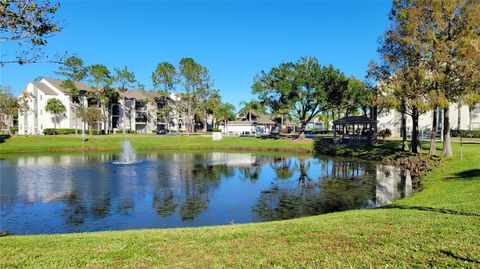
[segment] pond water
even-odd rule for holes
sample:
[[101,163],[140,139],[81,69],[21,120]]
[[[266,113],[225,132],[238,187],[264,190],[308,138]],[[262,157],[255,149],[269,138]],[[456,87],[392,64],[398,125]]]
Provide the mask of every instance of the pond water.
[[219,152],[140,152],[136,154],[137,162],[133,164],[115,164],[122,157],[116,153],[97,153],[5,156],[0,160],[1,170],[1,231],[8,231],[17,234],[41,234],[149,228],[189,227],[243,223],[287,219],[302,216],[322,214],[337,211],[383,206],[408,195],[413,189],[408,171],[373,162],[324,157],[295,157],[286,155],[272,156],[263,154]]

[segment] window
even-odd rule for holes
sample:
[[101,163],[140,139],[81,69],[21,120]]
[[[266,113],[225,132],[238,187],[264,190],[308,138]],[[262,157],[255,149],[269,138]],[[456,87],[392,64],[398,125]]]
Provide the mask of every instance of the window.
[[42,100],[42,95],[40,93],[40,100]]

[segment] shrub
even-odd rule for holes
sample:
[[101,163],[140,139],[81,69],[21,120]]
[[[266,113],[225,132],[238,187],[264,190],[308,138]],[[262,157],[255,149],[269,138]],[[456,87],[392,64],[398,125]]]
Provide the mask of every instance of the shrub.
[[18,131],[18,126],[15,125],[10,127],[10,131],[12,134],[16,134]]
[[[75,129],[71,128],[47,128],[43,130],[43,134],[46,135],[62,135],[75,134]],[[78,131],[81,132],[81,131],[82,130]]]
[[[98,135],[99,133],[97,129],[95,129],[92,131],[93,135]],[[100,130],[100,135],[105,135],[105,130],[101,129],[103,130]]]
[[220,128],[212,128],[212,130],[210,131],[215,132],[220,132],[221,131]]
[[385,142],[385,138],[388,137],[390,137],[392,134],[391,130],[387,128],[385,129],[384,129],[378,132],[378,135],[382,137],[383,144]]
[[136,134],[137,132],[138,131],[134,130],[128,129],[130,130],[126,130],[126,133],[131,134]]
[[480,130],[451,130],[451,136],[454,137],[460,137],[460,134],[462,137],[475,138],[480,138]]

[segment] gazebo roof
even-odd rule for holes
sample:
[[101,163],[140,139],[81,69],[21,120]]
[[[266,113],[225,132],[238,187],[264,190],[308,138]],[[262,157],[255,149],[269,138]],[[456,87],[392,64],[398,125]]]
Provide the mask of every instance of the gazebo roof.
[[376,124],[377,122],[377,121],[366,116],[349,116],[347,117],[346,117],[336,120],[333,121],[333,124]]

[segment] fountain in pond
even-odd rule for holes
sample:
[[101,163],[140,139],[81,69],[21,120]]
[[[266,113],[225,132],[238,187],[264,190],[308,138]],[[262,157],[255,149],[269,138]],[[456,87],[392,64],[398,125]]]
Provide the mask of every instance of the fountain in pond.
[[115,164],[134,164],[140,162],[136,160],[136,156],[135,151],[128,140],[124,140],[122,143],[122,152],[118,161],[112,162]]

